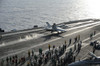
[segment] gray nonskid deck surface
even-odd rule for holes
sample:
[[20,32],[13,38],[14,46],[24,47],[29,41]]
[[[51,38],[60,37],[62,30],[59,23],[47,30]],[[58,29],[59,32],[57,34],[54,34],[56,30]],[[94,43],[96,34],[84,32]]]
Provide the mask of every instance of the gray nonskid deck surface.
[[[50,35],[46,36],[36,39],[34,39],[27,41],[19,43],[17,43],[14,45],[9,45],[4,47],[0,47],[0,54],[1,52],[0,57],[2,58],[7,57],[7,55],[9,56],[14,54],[18,54],[18,57],[25,56],[27,57],[27,50],[35,49],[33,50],[37,53],[38,53],[38,49],[41,48],[44,50],[46,50],[48,48],[48,44],[51,44],[51,46],[55,45],[57,47],[63,45],[65,40],[66,40],[66,41],[68,45],[68,41],[71,37],[72,39],[72,43],[74,42],[74,38],[78,35],[82,36],[81,37],[81,39],[82,41],[88,38],[89,38],[89,34],[93,32],[95,29],[98,35],[94,37],[93,41],[94,40],[97,39],[100,35],[99,36],[100,28],[99,30],[100,26],[100,25],[95,24],[95,25],[96,26],[92,27],[94,25],[82,28],[75,29],[58,35]],[[86,50],[88,50],[92,51],[91,47],[88,45],[86,47],[82,48],[81,52],[80,52],[76,58],[76,61],[80,59],[81,57],[82,59],[82,56],[85,52],[85,54],[89,52]],[[84,42],[84,44],[89,44],[90,40],[88,40]],[[100,55],[97,51],[96,50],[96,54],[99,55]],[[73,45],[74,44],[71,44],[69,47]],[[68,51],[70,50],[65,50]],[[4,56],[5,54],[6,56]],[[14,51],[11,51],[12,50]],[[26,63],[25,64],[26,66]]]

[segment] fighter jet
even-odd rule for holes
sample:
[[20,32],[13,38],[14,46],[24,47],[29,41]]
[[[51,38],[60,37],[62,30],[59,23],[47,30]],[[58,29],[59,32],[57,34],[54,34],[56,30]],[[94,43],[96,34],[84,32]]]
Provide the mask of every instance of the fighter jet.
[[59,27],[54,23],[55,24],[51,25],[47,22],[46,21],[47,27],[46,25],[45,30],[50,31],[52,32],[50,33],[55,32],[61,33],[59,32],[63,33],[61,32],[67,32],[65,30]]
[[100,66],[100,57],[98,57],[94,54],[91,52],[89,54],[91,57],[87,59],[79,61],[74,62],[68,65],[69,66],[97,66],[95,65],[99,66],[98,65]]

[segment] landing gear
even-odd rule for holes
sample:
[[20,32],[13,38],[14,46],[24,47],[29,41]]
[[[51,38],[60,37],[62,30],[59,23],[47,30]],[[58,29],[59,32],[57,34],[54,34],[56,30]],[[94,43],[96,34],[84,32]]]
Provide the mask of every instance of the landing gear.
[[57,33],[60,34],[59,30]]
[[60,33],[58,32],[57,32],[58,34]]

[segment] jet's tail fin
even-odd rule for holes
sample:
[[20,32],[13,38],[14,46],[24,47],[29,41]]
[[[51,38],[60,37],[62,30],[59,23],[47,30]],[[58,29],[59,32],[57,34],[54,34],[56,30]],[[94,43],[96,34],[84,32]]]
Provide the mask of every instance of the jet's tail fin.
[[89,55],[93,57],[97,58],[97,57],[94,53],[90,52],[89,51]]
[[46,21],[47,27],[51,27],[51,25],[47,22]]

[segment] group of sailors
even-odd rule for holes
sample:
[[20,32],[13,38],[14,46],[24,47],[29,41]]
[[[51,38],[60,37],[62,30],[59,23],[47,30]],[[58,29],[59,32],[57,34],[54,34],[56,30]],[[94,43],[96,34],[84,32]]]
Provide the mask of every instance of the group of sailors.
[[[74,42],[72,43],[72,39],[70,37],[68,44],[67,44],[66,40],[64,44],[58,47],[55,47],[55,45],[51,46],[52,45],[48,44],[48,52],[47,50],[44,54],[42,48],[39,48],[39,54],[35,54],[34,51],[35,50],[31,50],[30,52],[30,49],[27,53],[27,55],[19,57],[17,55],[13,56],[7,57],[5,61],[5,59],[1,59],[0,61],[0,65],[3,66],[22,66],[24,64],[27,66],[43,66],[47,65],[48,66],[48,63],[50,65],[51,63],[51,66],[64,66],[74,61],[75,61],[75,56],[76,58],[75,53],[78,52],[78,54],[81,49],[82,45],[82,41],[80,41],[80,35],[79,35],[74,38]],[[65,49],[71,45],[71,44],[75,44],[74,45],[74,51],[71,47],[70,50],[67,52],[65,52],[67,50]],[[62,55],[64,55],[64,53],[65,53],[65,55],[63,58]],[[76,48],[77,47],[79,48]]]
[[0,66],[16,66],[20,65],[24,63],[26,59],[26,57],[24,56],[20,58],[16,55],[8,57],[5,58],[7,59],[1,59],[0,64]]
[[59,46],[57,49],[54,44],[51,48],[51,46],[52,45],[48,44],[48,50],[44,53],[43,53],[41,48],[39,48],[39,54],[37,55],[29,56],[30,55],[28,52],[28,56],[30,57],[31,57],[29,61],[27,62],[27,66],[43,66],[47,65],[48,66],[48,64],[52,66],[56,66],[57,62],[57,60],[61,61],[59,59],[61,55],[63,55],[66,49],[66,45],[64,44],[63,46]]

